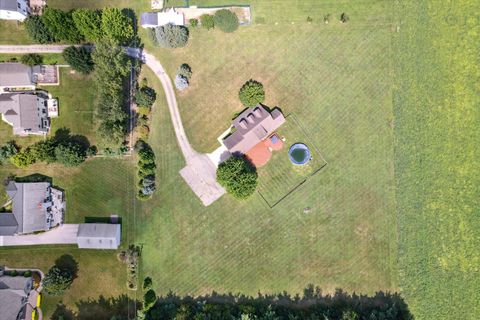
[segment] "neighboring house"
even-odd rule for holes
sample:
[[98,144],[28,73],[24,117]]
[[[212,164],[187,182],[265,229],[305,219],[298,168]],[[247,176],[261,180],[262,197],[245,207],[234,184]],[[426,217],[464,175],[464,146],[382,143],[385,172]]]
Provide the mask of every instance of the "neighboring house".
[[22,275],[14,276],[6,275],[2,267],[0,270],[0,318],[3,320],[31,320],[34,309],[37,308],[37,304],[38,292],[34,290],[33,280],[32,276],[26,277]]
[[50,118],[58,116],[58,109],[55,102],[48,102],[55,99],[49,99],[41,94],[21,93],[5,93],[0,95],[0,111],[2,120],[13,127],[13,134],[22,136],[31,135],[42,135],[47,134],[50,128]]
[[65,204],[64,195],[62,191],[51,187],[50,183],[45,182],[35,183],[20,183],[12,181],[7,186],[6,191],[12,202],[12,213],[0,213],[0,236],[4,236],[20,234],[27,234],[42,231],[46,231],[54,227],[63,223]]
[[140,19],[140,23],[143,28],[153,28],[164,25],[169,24],[184,26],[185,24],[184,14],[177,12],[173,7],[167,10],[162,12],[148,12],[142,13]]
[[36,86],[36,79],[33,68],[20,63],[0,63],[0,94],[8,92],[35,90]]
[[0,19],[7,20],[13,20],[22,21],[26,19],[28,15],[29,11],[29,5],[28,0],[0,0]]
[[223,143],[231,154],[246,154],[259,143],[265,140],[275,132],[285,121],[283,114],[278,109],[274,109],[270,114],[263,106],[258,105],[255,107],[249,108],[244,111],[234,120],[231,133],[223,139]]
[[92,249],[117,249],[120,244],[121,240],[121,224],[95,223],[87,223],[85,224],[80,224],[77,235],[77,244],[79,248]]

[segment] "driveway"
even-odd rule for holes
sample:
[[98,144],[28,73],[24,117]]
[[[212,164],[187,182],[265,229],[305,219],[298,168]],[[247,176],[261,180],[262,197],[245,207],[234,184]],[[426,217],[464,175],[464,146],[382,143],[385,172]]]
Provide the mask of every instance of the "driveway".
[[79,224],[65,224],[45,232],[37,234],[26,235],[6,236],[0,236],[0,246],[16,246],[39,245],[62,244],[77,244],[77,235]]

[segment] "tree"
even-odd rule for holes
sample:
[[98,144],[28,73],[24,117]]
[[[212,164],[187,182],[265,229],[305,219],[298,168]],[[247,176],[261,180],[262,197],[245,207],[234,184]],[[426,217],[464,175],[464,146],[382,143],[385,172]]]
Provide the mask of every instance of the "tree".
[[36,159],[34,153],[33,153],[31,148],[27,148],[25,149],[20,151],[10,158],[10,161],[16,166],[20,168],[25,168],[35,163]]
[[176,88],[181,91],[185,90],[189,85],[188,79],[181,75],[179,75],[177,74],[174,80],[174,83]]
[[52,295],[61,295],[68,289],[69,289],[73,281],[74,276],[67,270],[62,270],[57,266],[53,266],[46,274],[43,280],[43,289],[47,294]]
[[68,167],[72,167],[77,166],[84,162],[86,158],[86,154],[84,150],[77,144],[71,143],[59,145],[55,148],[55,155],[57,162],[58,162]]
[[214,23],[216,27],[217,27],[224,32],[229,33],[233,32],[238,29],[239,23],[239,21],[237,15],[233,12],[229,10],[225,9],[221,9],[216,12],[214,18]]
[[101,38],[102,34],[102,12],[98,10],[94,10],[82,8],[81,9],[77,9],[72,13],[72,17],[76,27],[80,33],[84,36],[86,40],[96,42]]
[[134,36],[133,22],[131,18],[127,15],[123,13],[120,9],[116,8],[108,8],[108,7],[103,10],[102,15],[102,30],[104,35],[108,38],[112,40],[117,44],[127,45],[133,38]]
[[238,199],[245,199],[252,195],[256,189],[258,176],[255,168],[242,156],[233,156],[219,165],[217,169],[217,181],[231,194]]
[[154,306],[157,299],[157,297],[155,292],[153,289],[149,289],[144,295],[144,302],[143,311],[145,312],[149,310]]
[[189,37],[189,33],[187,28],[183,26],[179,26],[171,24],[166,25],[155,28],[157,44],[162,47],[169,48],[174,48],[183,47],[187,44]]
[[263,84],[255,80],[251,79],[245,83],[242,87],[239,92],[239,98],[242,103],[247,107],[251,107],[256,105],[259,103],[263,103],[265,99],[265,92],[263,86]]
[[154,89],[147,86],[143,86],[145,87],[142,87],[136,92],[135,97],[136,104],[141,107],[151,108],[154,103],[156,99],[156,93]]
[[192,28],[196,28],[197,27],[199,22],[198,19],[193,19],[195,18],[189,20],[190,25]]
[[43,62],[43,58],[41,55],[34,53],[28,53],[30,54],[23,55],[21,58],[21,62],[26,65],[31,66],[38,65],[42,63]]
[[9,141],[4,145],[0,147],[0,165],[5,161],[9,159],[18,153],[19,149],[17,145],[16,145],[14,141]]
[[202,27],[208,30],[212,29],[215,25],[214,18],[212,15],[206,14],[204,14],[200,16],[200,22]]
[[180,75],[184,77],[189,81],[192,75],[192,70],[190,66],[187,64],[185,63],[181,65],[177,71],[177,75]]
[[29,15],[25,21],[25,26],[27,33],[32,40],[41,44],[53,42],[54,38],[48,29],[43,22],[40,16],[34,15]]
[[32,146],[31,149],[37,162],[43,162],[52,163],[56,161],[56,157],[55,152],[56,143],[57,142],[52,139],[48,139],[41,141]]
[[88,74],[93,71],[94,65],[91,54],[90,50],[85,47],[78,47],[72,46],[66,48],[63,52],[63,56],[68,64],[75,70],[83,74]]
[[143,289],[144,291],[147,290],[151,289],[152,287],[153,282],[151,277],[146,277],[143,282]]
[[46,7],[41,17],[42,20],[45,25],[54,39],[66,41],[72,43],[79,43],[83,39],[76,27],[73,20],[71,12],[64,12],[58,9]]

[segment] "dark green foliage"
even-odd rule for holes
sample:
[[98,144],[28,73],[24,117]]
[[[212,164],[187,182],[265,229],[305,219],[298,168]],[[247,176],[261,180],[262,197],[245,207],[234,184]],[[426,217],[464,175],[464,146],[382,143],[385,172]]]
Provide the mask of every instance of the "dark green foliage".
[[55,153],[56,161],[68,167],[72,167],[77,166],[84,162],[86,159],[86,154],[84,150],[82,150],[80,146],[76,144],[70,143],[63,145],[58,145],[55,149]]
[[79,43],[83,38],[79,31],[77,29],[72,18],[71,12],[64,12],[60,10],[49,7],[46,7],[41,17],[43,22],[50,33],[55,40],[65,41],[71,43]]
[[144,86],[139,89],[136,94],[135,97],[136,104],[141,107],[151,108],[153,105],[156,99],[156,93],[154,89],[150,87],[146,86]]
[[57,144],[55,140],[50,138],[45,140],[38,142],[31,147],[31,149],[37,162],[41,162],[52,163],[56,161],[55,149]]
[[54,38],[39,16],[33,15],[29,15],[25,21],[25,27],[28,34],[30,38],[34,41],[42,44],[54,42]]
[[340,17],[340,21],[343,23],[345,23],[349,21],[349,17],[346,13],[342,13]]
[[83,36],[88,41],[96,42],[101,38],[102,34],[102,11],[96,10],[81,8],[83,9],[77,9],[72,13],[72,17],[76,27]]
[[153,289],[149,289],[144,295],[144,301],[143,310],[146,311],[150,310],[155,304],[157,299],[157,297],[155,292]]
[[44,58],[40,55],[35,53],[32,53],[24,55],[21,58],[21,62],[26,65],[31,66],[38,65],[42,63],[43,59]]
[[245,83],[242,87],[239,92],[239,99],[245,106],[250,107],[257,105],[259,103],[263,103],[265,99],[265,92],[263,86],[263,84],[255,80],[251,79]]
[[155,173],[156,173],[155,155],[149,145],[143,141],[139,141],[138,159],[138,176],[139,180],[138,185],[139,190],[138,193],[138,199],[144,200],[150,198],[152,194],[156,191]]
[[196,28],[197,27],[199,22],[198,19],[190,19],[189,21],[190,25],[192,28]]
[[180,75],[184,77],[189,81],[192,75],[192,70],[190,66],[188,64],[184,63],[179,68],[177,72],[177,75]]
[[130,43],[134,36],[134,32],[133,23],[132,19],[126,14],[117,8],[110,8],[108,7],[103,10],[102,15],[102,31],[103,35],[109,39],[114,41],[118,45],[126,45]]
[[217,170],[217,181],[231,194],[238,199],[246,199],[254,193],[257,186],[257,180],[258,176],[255,168],[242,156],[234,156],[220,164]]
[[18,153],[19,149],[19,148],[15,143],[14,141],[9,141],[4,145],[0,147],[0,165],[2,164]]
[[239,25],[239,21],[238,18],[235,13],[229,10],[225,9],[221,9],[216,12],[214,18],[215,27],[217,27],[224,32],[230,33],[233,32],[238,29]]
[[32,276],[32,272],[28,270],[24,272],[23,275],[24,277],[28,277]]
[[58,296],[63,294],[66,290],[70,288],[74,278],[72,274],[66,270],[62,270],[57,266],[53,266],[46,274],[43,280],[43,289],[47,294],[52,295]]
[[187,28],[183,26],[178,26],[170,24],[166,24],[168,25],[158,27],[155,29],[156,39],[156,44],[162,47],[167,48],[174,48],[183,47],[188,43],[189,33]]
[[88,74],[93,71],[94,65],[91,54],[90,50],[85,47],[78,47],[72,46],[67,48],[63,52],[63,56],[68,64],[75,70],[83,74]]
[[207,14],[203,14],[200,18],[200,22],[203,29],[204,28],[208,30],[213,29],[215,25],[214,18],[212,15]]
[[150,277],[146,277],[143,282],[143,290],[148,290],[152,288],[152,278]]

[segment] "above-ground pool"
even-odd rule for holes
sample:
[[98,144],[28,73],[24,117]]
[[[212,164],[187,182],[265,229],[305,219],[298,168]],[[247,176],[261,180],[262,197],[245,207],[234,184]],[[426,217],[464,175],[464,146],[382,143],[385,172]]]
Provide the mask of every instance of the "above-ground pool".
[[302,143],[296,143],[290,147],[288,154],[291,162],[296,165],[303,165],[309,162],[311,158],[311,154],[310,151],[306,145]]

